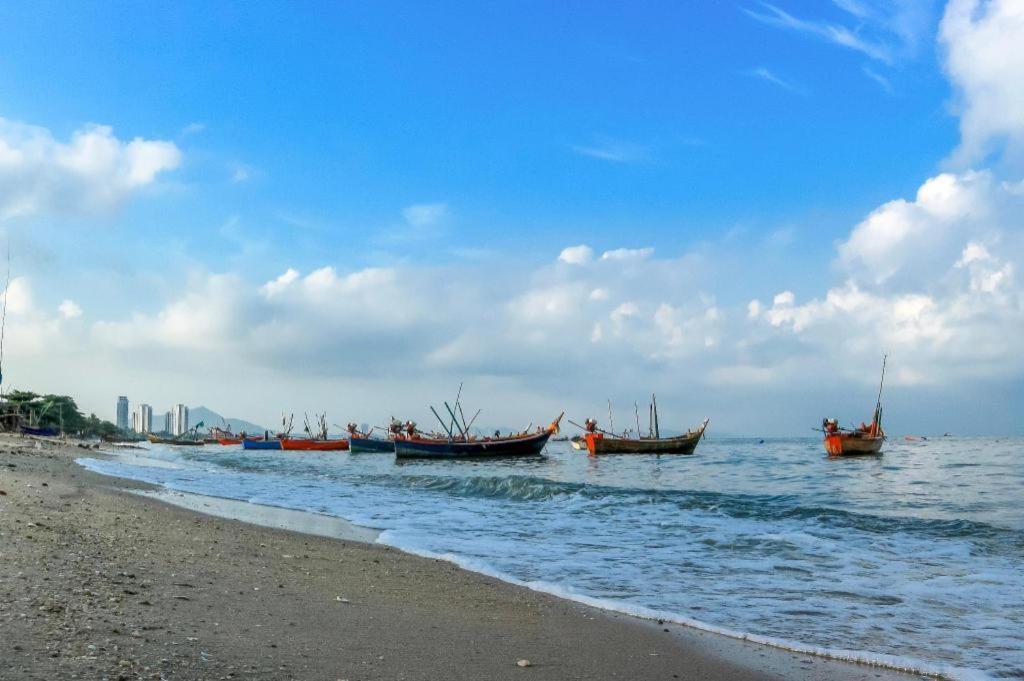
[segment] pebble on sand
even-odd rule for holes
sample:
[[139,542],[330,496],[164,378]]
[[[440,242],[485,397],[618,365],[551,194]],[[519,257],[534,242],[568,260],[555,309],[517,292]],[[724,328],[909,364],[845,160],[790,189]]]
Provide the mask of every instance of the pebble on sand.
[[531,662],[529,660],[525,659],[521,659],[516,662],[517,666],[518,666],[522,668],[530,667],[531,666]]

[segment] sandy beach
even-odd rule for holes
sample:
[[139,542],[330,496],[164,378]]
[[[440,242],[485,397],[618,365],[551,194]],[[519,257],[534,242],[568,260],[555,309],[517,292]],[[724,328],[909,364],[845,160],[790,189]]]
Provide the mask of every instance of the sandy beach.
[[[72,444],[57,445],[4,435],[0,445],[0,679],[52,678],[109,679],[617,679],[906,679],[910,675],[797,654],[690,629],[605,612],[462,570],[447,562],[414,556],[372,542],[373,532],[325,517],[251,510],[247,522],[196,512],[205,502],[187,496],[165,504],[149,486],[90,473],[73,463],[77,455],[100,456]],[[205,511],[240,516],[237,508],[212,502]]]

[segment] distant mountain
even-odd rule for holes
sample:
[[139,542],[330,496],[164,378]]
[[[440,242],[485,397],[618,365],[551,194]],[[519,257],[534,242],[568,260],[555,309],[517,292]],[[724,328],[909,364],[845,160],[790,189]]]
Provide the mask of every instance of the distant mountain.
[[262,433],[266,430],[263,426],[237,418],[224,417],[210,409],[203,406],[189,408],[189,423],[192,428],[200,422],[204,423],[204,429],[215,426],[223,428],[230,426],[231,431],[237,434],[243,431],[247,433]]

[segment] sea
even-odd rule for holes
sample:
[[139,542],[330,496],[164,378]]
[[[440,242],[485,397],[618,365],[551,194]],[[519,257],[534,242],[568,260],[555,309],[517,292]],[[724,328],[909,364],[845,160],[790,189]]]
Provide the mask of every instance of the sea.
[[392,455],[243,450],[239,447],[170,447],[152,444],[147,451],[122,451],[108,459],[84,458],[78,462],[96,472],[154,483],[165,488],[335,516],[381,531],[378,541],[418,555],[447,559],[467,569],[610,610],[666,620],[794,650],[961,679],[1024,678],[1024,438],[937,438],[911,441],[892,439],[878,457],[828,459],[818,439],[719,439],[707,437],[692,456],[619,455],[596,458],[574,450],[565,442],[550,442],[542,457],[464,461],[397,461]]

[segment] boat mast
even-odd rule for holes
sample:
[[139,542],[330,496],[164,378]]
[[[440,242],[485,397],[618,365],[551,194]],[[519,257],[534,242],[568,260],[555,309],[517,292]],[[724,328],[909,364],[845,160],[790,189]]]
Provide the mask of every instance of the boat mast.
[[638,411],[638,407],[636,402],[634,402],[634,409],[635,413],[637,438],[640,439],[641,437],[641,433],[640,429]]
[[609,425],[609,430],[613,433],[615,432],[613,423],[612,414],[612,409],[610,399],[608,401]]
[[881,426],[881,399],[884,382],[884,378],[887,358],[887,354],[883,355],[883,360],[880,384],[874,415],[874,421],[876,429],[880,430]]
[[652,392],[652,406],[654,426],[654,436],[656,439],[660,439],[660,431],[659,427],[657,410],[656,401],[656,397]]

